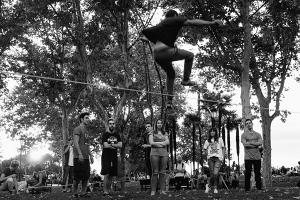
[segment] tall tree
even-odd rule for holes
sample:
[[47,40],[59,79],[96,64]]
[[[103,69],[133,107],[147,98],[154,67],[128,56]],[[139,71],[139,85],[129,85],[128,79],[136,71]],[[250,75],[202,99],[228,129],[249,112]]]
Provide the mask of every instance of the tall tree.
[[[264,152],[265,157],[263,165],[264,178],[267,187],[271,186],[271,123],[276,117],[281,116],[284,120],[288,113],[284,111],[280,111],[280,100],[285,87],[285,79],[289,77],[291,72],[297,68],[297,54],[299,51],[297,44],[299,29],[299,24],[297,20],[297,13],[292,1],[256,1],[245,0],[241,1],[184,1],[176,2],[182,9],[184,14],[190,17],[197,17],[201,14],[203,19],[222,18],[226,23],[225,27],[215,28],[213,27],[198,31],[192,30],[197,33],[202,33],[202,37],[210,39],[203,49],[200,44],[201,52],[199,60],[202,67],[207,66],[213,66],[221,70],[227,78],[241,87],[241,98],[243,119],[252,117],[250,99],[251,95],[256,95],[259,103],[259,108],[254,106],[254,110],[260,111],[264,143]],[[199,40],[199,36],[188,31],[187,39],[195,43]],[[275,111],[271,111],[270,106],[275,105]],[[173,4],[169,0],[168,5]]]

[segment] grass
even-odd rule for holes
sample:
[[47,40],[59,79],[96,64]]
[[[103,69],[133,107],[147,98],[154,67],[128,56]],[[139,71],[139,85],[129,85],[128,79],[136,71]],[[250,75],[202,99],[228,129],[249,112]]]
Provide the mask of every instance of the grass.
[[[243,189],[231,190],[229,192],[226,190],[220,190],[219,194],[205,194],[203,190],[190,190],[172,191],[167,194],[169,195],[155,195],[154,197],[150,197],[150,191],[140,191],[139,182],[134,182],[126,183],[126,193],[114,192],[109,198],[108,196],[102,197],[102,191],[95,191],[92,193],[90,198],[78,198],[81,199],[89,199],[94,200],[98,199],[109,200],[113,199],[120,200],[152,200],[172,200],[176,199],[181,200],[211,199],[229,200],[255,200],[264,199],[262,200],[274,199],[278,200],[285,199],[295,199],[294,197],[300,197],[300,188],[296,187],[296,183],[300,178],[300,177],[286,177],[282,178],[275,178],[272,189],[267,190],[263,193],[259,193],[255,190],[245,193]],[[6,192],[2,192],[0,195],[0,199],[11,200],[30,200],[34,199],[53,200],[62,200],[73,199],[70,193],[62,193],[61,188],[53,188],[52,192],[50,193],[35,194],[35,195],[23,193],[19,195],[11,195]]]

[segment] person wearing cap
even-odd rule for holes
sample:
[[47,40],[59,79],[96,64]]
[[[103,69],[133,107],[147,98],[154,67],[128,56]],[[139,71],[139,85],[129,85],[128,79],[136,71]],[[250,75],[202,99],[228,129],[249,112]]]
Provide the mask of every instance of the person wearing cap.
[[0,180],[0,191],[9,191],[12,195],[15,191],[16,194],[18,194],[18,183],[16,178],[17,176],[17,170],[19,167],[19,162],[16,160],[12,160],[10,166],[4,169],[5,170],[1,173]]
[[145,37],[140,38],[143,40],[149,40],[154,44],[153,51],[155,60],[162,68],[166,72],[167,76],[167,92],[168,94],[166,108],[172,108],[173,89],[175,78],[175,71],[172,65],[172,61],[184,60],[184,67],[183,78],[181,84],[184,86],[193,86],[197,84],[190,80],[190,76],[193,63],[194,53],[181,49],[177,48],[174,44],[178,36],[179,32],[183,26],[190,26],[213,25],[221,25],[222,23],[220,20],[208,21],[197,19],[188,19],[185,17],[181,16],[174,10],[170,10],[166,12],[165,19],[155,26],[142,30],[142,33]]

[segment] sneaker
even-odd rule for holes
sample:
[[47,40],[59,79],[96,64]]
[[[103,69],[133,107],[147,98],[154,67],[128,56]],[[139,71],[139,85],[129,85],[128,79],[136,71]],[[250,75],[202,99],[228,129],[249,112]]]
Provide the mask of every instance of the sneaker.
[[206,194],[209,193],[210,189],[208,184],[206,184],[205,194],[206,192]]
[[214,194],[217,194],[218,192],[217,188],[214,189]]
[[155,195],[155,191],[151,191],[150,196],[154,196]]
[[181,85],[186,86],[193,86],[197,85],[196,82],[190,80],[186,81],[183,80],[181,83]]
[[161,191],[160,194],[165,195],[167,195],[167,192],[165,191]]

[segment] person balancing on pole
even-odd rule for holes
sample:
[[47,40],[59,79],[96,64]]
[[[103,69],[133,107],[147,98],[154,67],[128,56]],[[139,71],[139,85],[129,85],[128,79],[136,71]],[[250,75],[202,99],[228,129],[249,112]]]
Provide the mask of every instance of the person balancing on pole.
[[183,26],[189,26],[212,25],[223,25],[221,20],[208,21],[197,19],[188,19],[179,15],[175,10],[170,10],[166,12],[165,19],[155,26],[142,30],[142,34],[146,37],[140,38],[143,40],[147,39],[154,43],[153,51],[155,60],[162,68],[166,72],[167,76],[167,92],[169,96],[167,98],[166,108],[172,109],[173,89],[175,78],[175,71],[172,65],[172,61],[184,60],[184,68],[183,79],[181,83],[184,86],[193,86],[197,84],[190,80],[190,76],[193,62],[194,54],[191,52],[181,49],[177,48],[174,44],[177,38],[178,33]]

